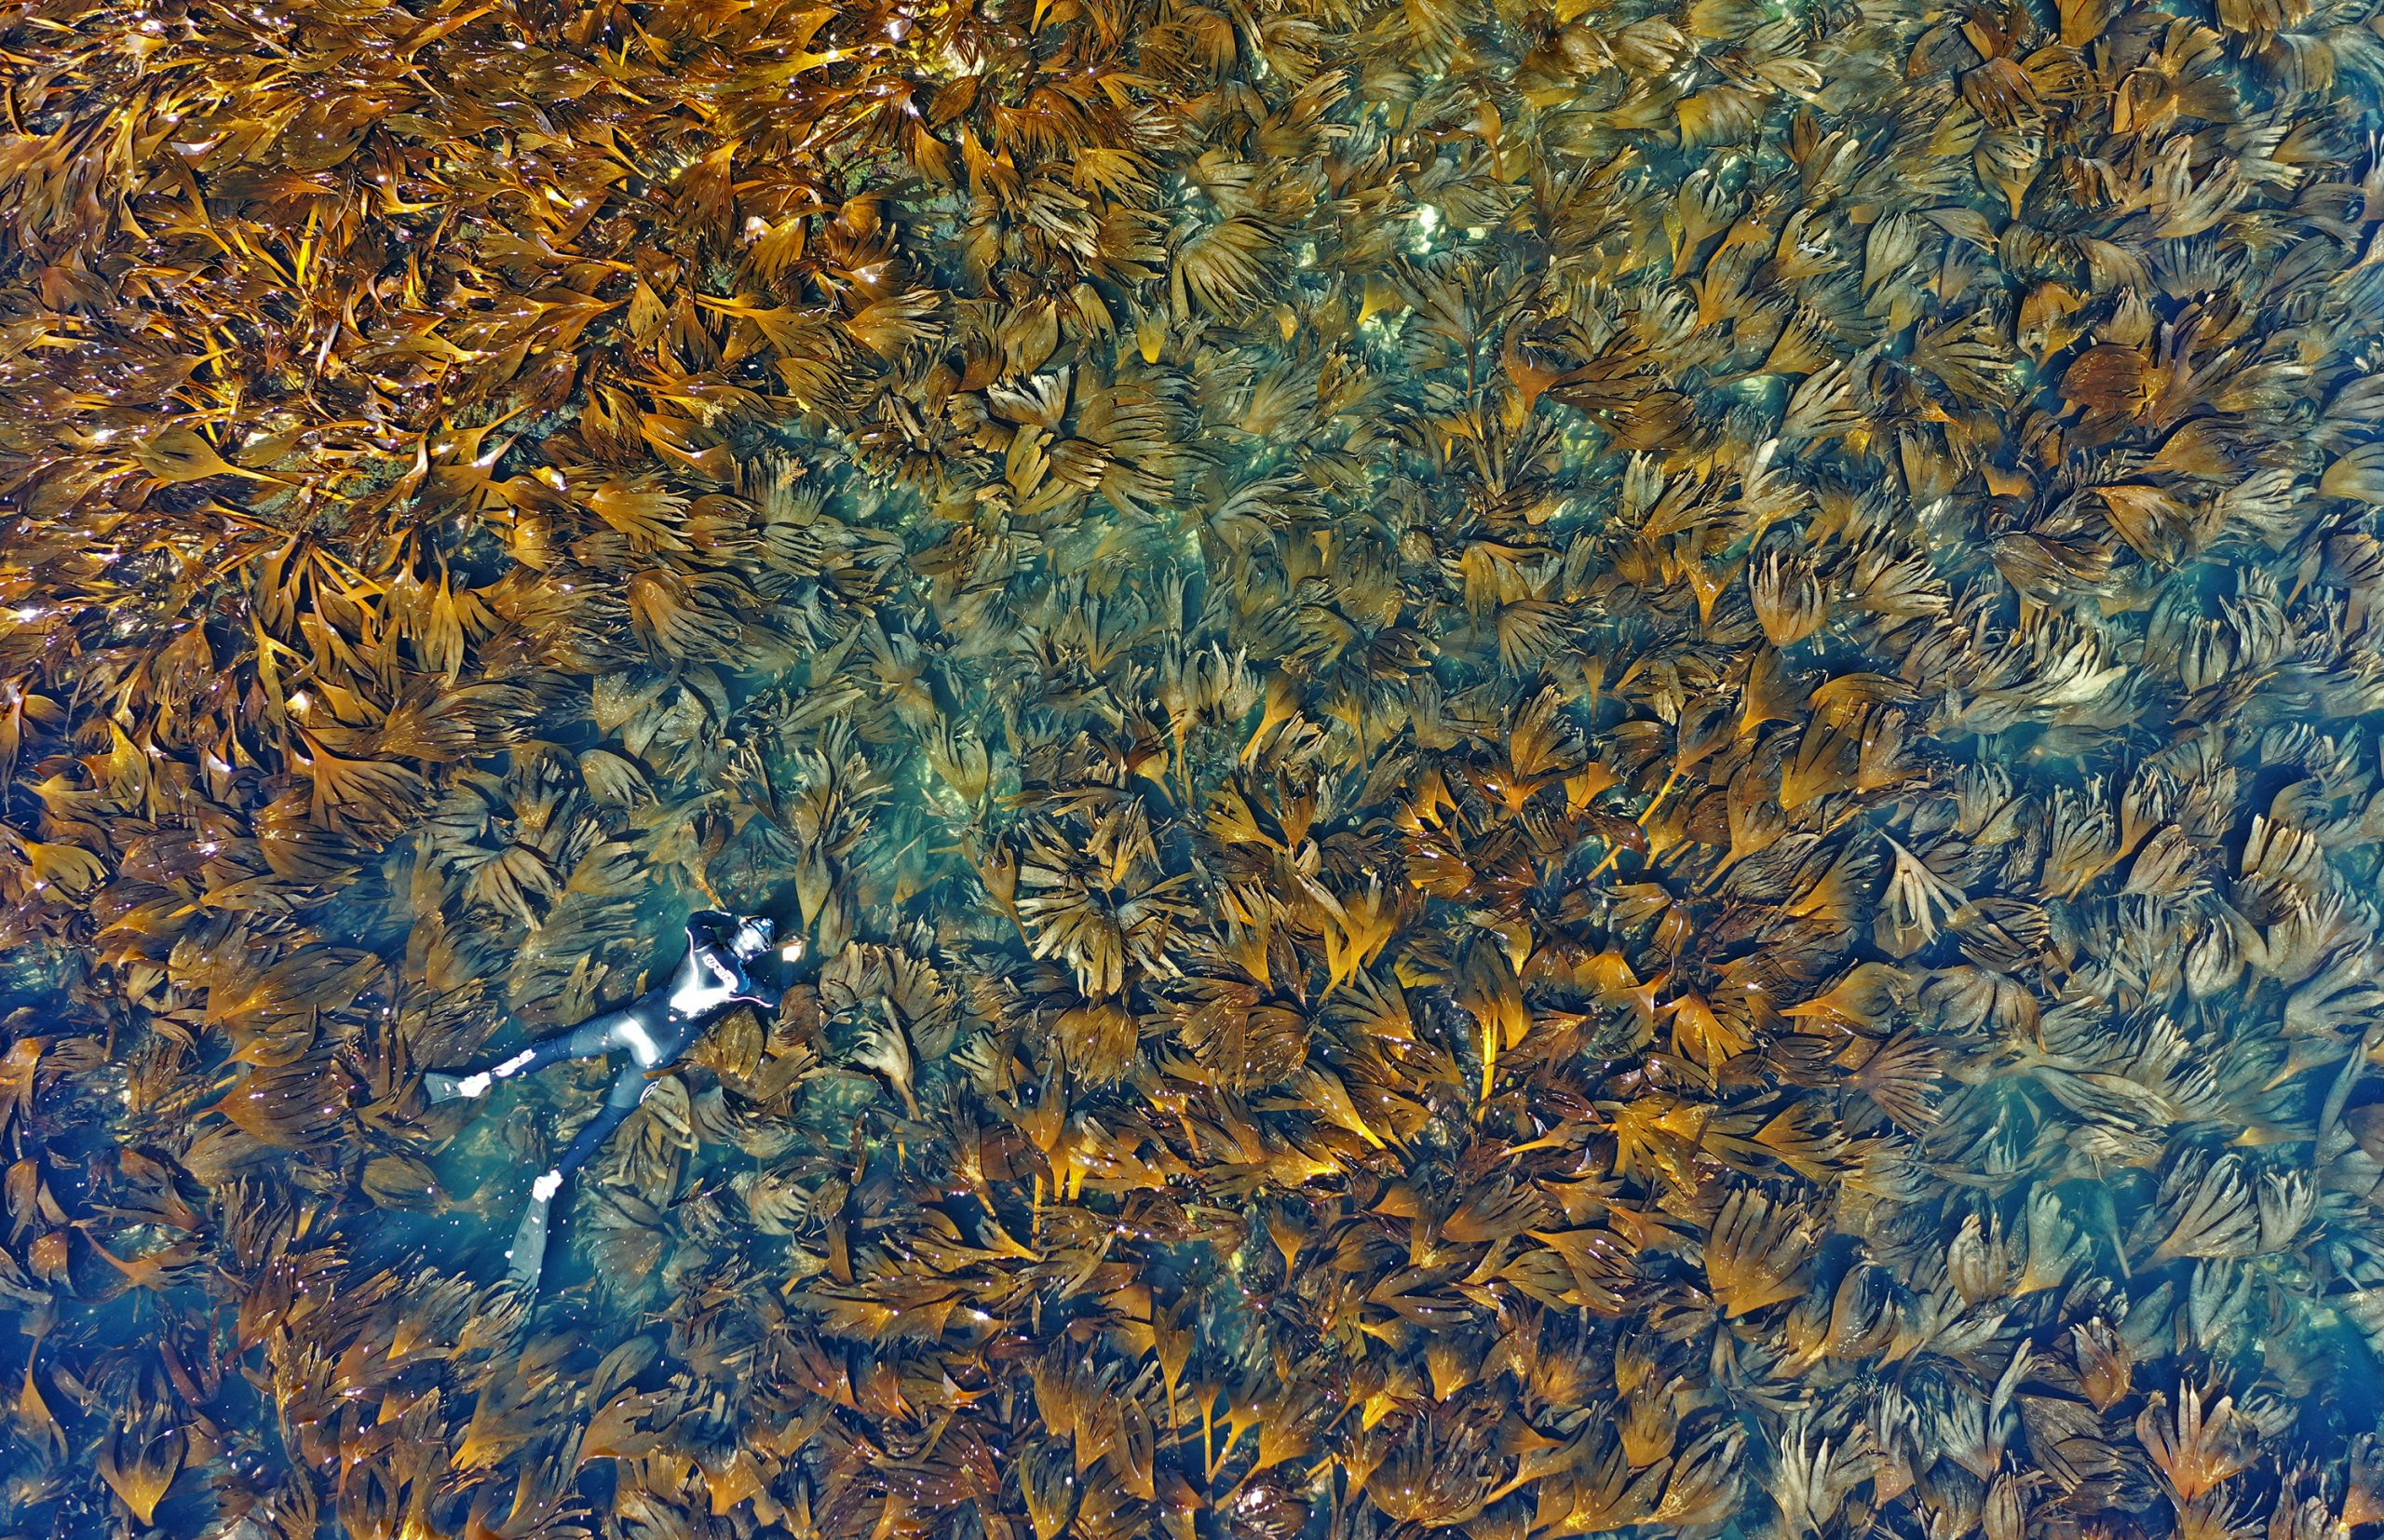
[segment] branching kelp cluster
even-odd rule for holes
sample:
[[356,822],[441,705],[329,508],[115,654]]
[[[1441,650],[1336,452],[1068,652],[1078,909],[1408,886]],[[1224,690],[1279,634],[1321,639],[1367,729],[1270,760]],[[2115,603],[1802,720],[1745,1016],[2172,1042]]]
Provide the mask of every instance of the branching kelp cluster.
[[[2384,162],[2375,145],[2384,26],[2360,0],[1926,5],[1901,0],[1033,0],[33,4],[1,12],[0,868],[9,1360],[0,1519],[9,1533],[400,1536],[1555,1537],[1602,1533],[2326,1540],[2384,1521],[2372,1341],[2384,1340],[2384,981],[2377,979],[2384,679]],[[560,1289],[535,1302],[488,1279],[525,1172],[594,1105],[566,1072],[473,1125],[422,1100],[418,1074],[625,997],[682,912],[718,898],[798,921],[819,966],[771,1020],[735,1018],[647,1101],[574,1202]]]

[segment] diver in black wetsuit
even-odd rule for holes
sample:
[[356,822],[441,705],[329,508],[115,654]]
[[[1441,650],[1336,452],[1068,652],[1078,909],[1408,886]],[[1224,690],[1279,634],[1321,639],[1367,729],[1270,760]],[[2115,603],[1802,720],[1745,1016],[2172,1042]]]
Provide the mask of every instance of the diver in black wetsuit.
[[561,1061],[626,1050],[631,1060],[616,1074],[599,1114],[583,1128],[555,1165],[533,1182],[532,1198],[508,1251],[508,1277],[533,1289],[541,1272],[552,1202],[567,1178],[594,1155],[652,1089],[654,1074],[673,1066],[711,1026],[741,1005],[769,1006],[776,1000],[753,982],[749,968],[771,947],[776,928],[769,919],[705,910],[689,918],[687,955],[667,980],[633,1003],[538,1041],[491,1067],[467,1073],[439,1071],[425,1074],[424,1088],[433,1103],[481,1097],[497,1082]]

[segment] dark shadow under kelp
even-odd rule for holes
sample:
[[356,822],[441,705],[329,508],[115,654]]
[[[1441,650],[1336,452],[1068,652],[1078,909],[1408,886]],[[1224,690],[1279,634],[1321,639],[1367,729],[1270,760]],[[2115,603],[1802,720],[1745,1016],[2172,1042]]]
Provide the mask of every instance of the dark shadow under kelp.
[[[23,1533],[889,1537],[1849,1535],[2322,1540],[2384,1520],[2373,1344],[2384,1337],[2377,715],[2384,701],[2377,20],[2349,5],[1282,4],[96,6],[8,12],[0,304],[0,891],[13,970],[0,1071],[11,1317],[0,1523]],[[476,1123],[425,1104],[419,1074],[635,995],[659,934],[720,903],[776,912],[820,964],[779,1012],[725,1021],[590,1169],[545,1299],[494,1283],[506,1221],[593,1086],[516,1087]]]

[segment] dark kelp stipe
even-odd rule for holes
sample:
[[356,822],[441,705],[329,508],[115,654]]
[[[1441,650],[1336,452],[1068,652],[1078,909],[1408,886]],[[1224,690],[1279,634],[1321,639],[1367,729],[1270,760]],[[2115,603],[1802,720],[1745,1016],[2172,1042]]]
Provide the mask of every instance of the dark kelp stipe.
[[[0,1139],[6,1139],[0,1532],[30,1535],[1183,1540],[1542,1540],[1614,1531],[1772,1540],[2368,1540],[2384,1511],[2372,1341],[2384,1333],[2384,984],[2377,976],[2384,468],[2384,38],[2365,0],[2034,5],[1266,0],[892,4],[32,0],[0,10]],[[738,1014],[654,1093],[576,1189],[543,1298],[504,1286],[494,1248],[593,1083],[511,1087],[477,1120],[425,1101],[419,1077],[632,997],[658,936],[716,903],[784,915],[820,968],[770,1020]]]

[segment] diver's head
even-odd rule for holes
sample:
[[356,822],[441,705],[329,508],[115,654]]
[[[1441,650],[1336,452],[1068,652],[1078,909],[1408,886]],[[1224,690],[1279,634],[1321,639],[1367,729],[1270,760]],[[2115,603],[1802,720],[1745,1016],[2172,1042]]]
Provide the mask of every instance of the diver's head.
[[729,940],[729,950],[741,961],[750,961],[769,950],[775,936],[775,922],[765,916],[749,916],[741,920]]

